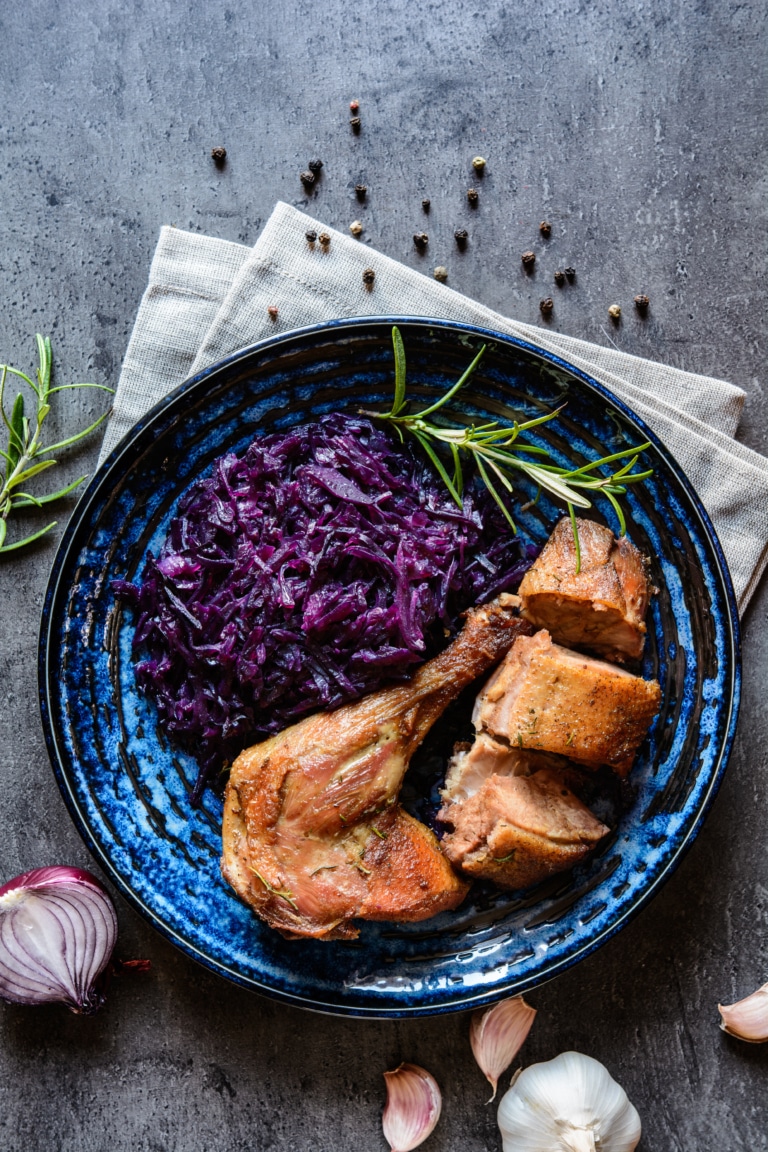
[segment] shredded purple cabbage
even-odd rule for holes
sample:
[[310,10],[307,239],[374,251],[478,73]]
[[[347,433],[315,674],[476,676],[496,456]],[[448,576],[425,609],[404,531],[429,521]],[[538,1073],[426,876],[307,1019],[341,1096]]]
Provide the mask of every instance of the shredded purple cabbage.
[[336,413],[282,433],[256,438],[242,456],[225,455],[216,462],[211,476],[195,483],[182,499],[158,558],[149,553],[138,585],[118,580],[115,591],[135,609],[136,678],[140,689],[155,701],[163,729],[198,757],[200,771],[192,797],[196,803],[209,781],[247,745],[319,709],[331,709],[412,673],[414,667],[443,647],[460,625],[460,612],[517,585],[537,551],[518,542],[482,484],[469,483],[461,512],[430,465],[366,420]]

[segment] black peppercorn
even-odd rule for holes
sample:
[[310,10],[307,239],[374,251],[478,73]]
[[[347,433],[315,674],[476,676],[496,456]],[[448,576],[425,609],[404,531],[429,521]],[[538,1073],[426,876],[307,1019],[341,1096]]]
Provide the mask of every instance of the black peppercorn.
[[473,206],[477,205],[479,198],[477,190],[473,188],[469,188],[467,192],[467,199],[469,204]]
[[535,263],[536,257],[533,251],[528,250],[521,254],[522,265],[527,269],[532,269]]
[[564,273],[569,282],[573,282],[575,278],[576,274],[576,270],[571,266],[565,268]]
[[415,246],[419,249],[424,249],[428,243],[428,235],[424,232],[414,234],[413,238]]
[[557,286],[561,287],[565,282],[565,273],[561,270],[556,270],[554,273],[554,281]]
[[431,202],[429,198],[423,198],[422,201],[422,207],[425,213],[428,213],[430,210]]
[[367,287],[371,287],[373,285],[375,278],[375,270],[371,268],[367,268],[363,271],[362,276],[363,282]]
[[540,301],[539,307],[542,315],[548,316],[552,313],[554,306],[553,298],[545,298]]
[[317,232],[314,230],[308,230],[305,234],[306,238],[309,243],[314,243],[317,238]]
[[212,149],[211,156],[214,162],[218,166],[222,166],[226,160],[227,153],[225,148],[221,146],[217,146]]
[[366,198],[367,192],[367,186],[363,184],[357,184],[355,187],[355,192],[358,200],[362,201]]
[[277,320],[278,316],[278,309],[275,305],[270,305],[267,309],[268,314],[270,318],[273,322]]
[[466,246],[468,239],[468,230],[461,228],[463,229],[455,229],[454,236],[457,244],[460,249],[462,249]]
[[541,235],[545,238],[549,238],[551,234],[551,225],[547,220],[540,222],[539,228]]
[[324,247],[330,246],[331,239],[330,234],[324,231],[319,234],[318,238],[320,243]]
[[311,188],[315,182],[315,176],[313,172],[308,170],[300,172],[300,179],[303,185],[307,188]]
[[361,118],[358,116],[353,116],[349,121],[351,129],[356,133],[360,131],[361,123]]
[[649,296],[641,294],[634,297],[634,302],[638,311],[642,313],[646,312],[650,303]]
[[308,169],[312,172],[316,174],[320,172],[324,165],[322,159],[311,159],[308,163]]

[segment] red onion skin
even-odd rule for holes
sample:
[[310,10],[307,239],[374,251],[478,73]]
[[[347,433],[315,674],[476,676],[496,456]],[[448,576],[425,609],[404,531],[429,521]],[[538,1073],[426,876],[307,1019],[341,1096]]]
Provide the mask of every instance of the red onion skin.
[[61,883],[83,883],[102,891],[106,890],[94,875],[83,869],[59,865],[49,866],[31,870],[21,874],[0,887],[0,898],[10,892],[18,888],[30,889],[44,887]]
[[[91,1015],[102,1007],[117,931],[117,921],[113,905],[104,887],[97,878],[85,870],[66,866],[52,866],[26,871],[0,887],[0,899],[17,891],[36,892],[49,891],[54,898],[58,887],[63,888],[60,899],[51,901],[56,907],[55,917],[62,935],[83,959],[80,949],[94,948],[90,963],[77,974],[75,993],[65,991],[59,976],[27,951],[13,932],[13,921],[7,921],[11,935],[10,946],[6,941],[0,950],[0,996],[10,1002],[35,1006],[45,1003],[62,1002],[76,1014]],[[75,892],[78,887],[88,888],[99,898],[89,906],[90,924],[85,924],[82,907],[71,906],[65,894]],[[73,916],[77,918],[79,930],[91,936],[87,940],[81,935],[76,941],[77,930]],[[79,977],[89,969],[87,987],[82,987]],[[51,956],[51,963],[55,966],[58,957]],[[61,995],[55,995],[57,980]],[[13,917],[13,910],[6,913]]]

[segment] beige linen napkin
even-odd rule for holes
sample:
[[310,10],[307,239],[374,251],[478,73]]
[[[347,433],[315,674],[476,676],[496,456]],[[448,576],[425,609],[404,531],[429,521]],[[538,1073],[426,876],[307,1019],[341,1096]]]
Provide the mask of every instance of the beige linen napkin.
[[[484,326],[528,340],[558,354],[602,383],[637,412],[670,449],[696,488],[713,521],[729,564],[741,613],[745,608],[768,561],[768,460],[734,440],[745,393],[727,382],[680,370],[509,319],[279,202],[254,248],[163,227],[121,374],[100,458],[104,459],[137,419],[187,377],[267,335],[339,317],[392,314],[429,316]],[[308,245],[304,233],[310,229],[331,234],[330,246]],[[373,291],[366,290],[361,274],[368,266],[376,272]],[[270,304],[278,307],[277,322],[266,313]]]

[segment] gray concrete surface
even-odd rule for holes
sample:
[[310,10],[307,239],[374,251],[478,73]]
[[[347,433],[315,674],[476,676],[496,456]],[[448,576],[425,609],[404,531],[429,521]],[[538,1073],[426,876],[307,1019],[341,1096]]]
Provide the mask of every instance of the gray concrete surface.
[[[160,225],[166,222],[252,243],[277,197],[303,204],[298,173],[315,153],[326,163],[311,209],[337,227],[363,215],[370,240],[395,258],[418,264],[410,235],[423,224],[421,197],[432,197],[430,262],[448,264],[451,285],[524,320],[535,321],[554,266],[575,265],[579,284],[557,296],[556,328],[732,380],[748,392],[740,437],[755,449],[768,450],[768,404],[765,394],[765,5],[759,1],[671,0],[501,2],[288,0],[273,4],[207,0],[33,0],[0,8],[0,179],[1,359],[31,366],[35,329],[52,334],[60,375],[115,382]],[[119,902],[121,955],[151,957],[152,974],[119,982],[103,1015],[84,1021],[57,1009],[0,1008],[0,1148],[12,1152],[215,1152],[297,1150],[356,1152],[385,1148],[379,1125],[384,1070],[405,1058],[429,1066],[445,1090],[444,1118],[425,1148],[432,1152],[498,1150],[500,1143],[484,1082],[472,1063],[465,1015],[405,1023],[348,1022],[288,1009],[229,986],[183,958]],[[716,1003],[741,997],[768,977],[768,705],[768,589],[762,586],[745,620],[743,714],[728,777],[705,828],[674,878],[640,918],[592,958],[529,997],[540,1013],[524,1055],[529,1062],[575,1047],[606,1062],[643,1115],[645,1152],[768,1149],[767,1048],[740,1044],[718,1031]],[[0,877],[48,862],[90,863],[55,787],[41,735],[35,677],[38,616],[53,549],[52,542],[0,565]],[[99,393],[65,394],[58,426],[69,431],[103,404]],[[538,241],[537,222],[547,216],[554,233],[532,281],[522,276],[518,254]],[[489,159],[477,212],[465,207],[469,160],[479,151]],[[62,476],[94,466],[96,442],[65,463]],[[347,102],[359,96],[365,128],[358,138],[349,132]],[[648,321],[639,321],[630,303],[640,290],[653,300]],[[466,254],[456,252],[451,233],[460,222],[472,230]],[[217,173],[208,154],[220,142],[230,151],[226,169]],[[615,300],[624,306],[624,322],[610,329],[605,309]],[[360,179],[370,187],[368,205],[359,209],[352,188]]]

